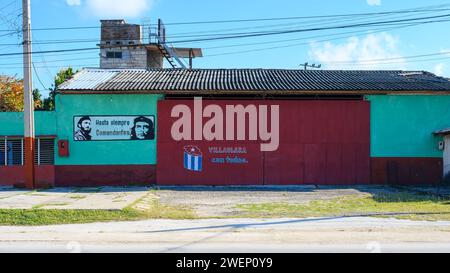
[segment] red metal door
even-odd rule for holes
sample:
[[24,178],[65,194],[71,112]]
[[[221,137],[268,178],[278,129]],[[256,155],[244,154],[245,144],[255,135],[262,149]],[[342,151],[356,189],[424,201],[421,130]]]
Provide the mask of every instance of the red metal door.
[[[270,101],[252,100],[241,101],[233,100],[203,100],[204,107],[211,104],[218,105],[225,111],[227,105],[279,105],[280,112],[279,149],[272,152],[260,152],[261,141],[205,141],[174,141],[171,135],[171,126],[177,119],[170,116],[174,106],[182,104],[193,109],[193,100],[165,100],[158,103],[158,135],[157,184],[184,185],[246,185],[269,184],[273,185],[288,184],[365,184],[370,182],[370,110],[369,103],[364,101],[331,100],[327,101],[307,100],[274,100]],[[194,146],[196,151],[201,151],[201,161],[194,155],[186,154],[185,147]],[[190,169],[186,167],[186,160],[194,167]],[[234,157],[243,161],[239,163],[233,162]],[[209,119],[202,118],[203,123]],[[244,150],[243,154],[235,152]],[[197,163],[201,162],[201,168]]]
[[264,184],[278,185],[289,184],[366,184],[370,183],[370,105],[367,101],[335,100],[324,101],[310,100],[298,100],[294,101],[276,101],[280,106],[280,146],[276,152],[265,153],[264,172],[265,170]]

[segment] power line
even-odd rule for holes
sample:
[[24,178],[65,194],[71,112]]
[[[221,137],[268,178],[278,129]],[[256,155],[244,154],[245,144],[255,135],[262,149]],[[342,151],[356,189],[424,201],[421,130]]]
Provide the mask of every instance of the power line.
[[[50,73],[50,69],[47,67],[47,63],[46,60],[44,56],[46,55],[42,54],[39,54],[38,56],[40,57],[44,64],[47,75],[50,78],[48,79],[52,79],[53,76],[51,72]],[[42,49],[38,44],[37,46],[39,51],[42,51]],[[36,41],[38,40],[36,39],[35,39]]]
[[[357,33],[364,32],[364,36],[367,32],[366,30],[359,30],[355,31],[341,33],[328,35],[319,35],[301,38],[285,40],[270,42],[259,43],[247,44],[248,45],[255,45],[262,44],[275,43],[279,44],[282,42],[296,40],[304,40],[326,36],[327,37],[353,33]],[[282,46],[279,45],[275,47],[263,48],[264,49],[248,50],[235,52],[223,53],[209,55],[203,56],[206,57],[216,56],[223,55],[227,55],[265,50],[276,49],[285,47],[289,47],[307,44],[309,43],[296,43],[293,44]],[[375,33],[383,31],[396,29],[408,27],[419,24],[415,23],[413,24],[409,24],[405,26],[385,28],[380,28],[370,32],[371,33]],[[79,60],[98,59],[98,57],[92,57],[88,58],[64,59],[48,61],[51,62],[66,61]],[[350,36],[346,36],[330,39],[328,39],[317,41],[320,42],[336,40],[356,36],[361,36],[359,35],[354,35]],[[7,64],[0,64],[0,65],[17,65],[21,63],[9,63]],[[227,46],[223,46],[221,47],[213,47],[216,48],[229,47]],[[73,54],[65,54],[68,55],[75,55]],[[241,44],[237,46],[242,46]],[[37,61],[33,63],[38,63]],[[51,54],[47,55],[48,56]]]
[[[328,22],[327,20],[320,20],[320,22],[316,22],[311,24],[300,23],[276,25],[271,26],[285,26],[287,27],[277,29],[273,29],[264,31],[252,32],[224,33],[226,34],[212,31],[204,32],[209,34],[182,35],[168,35],[169,39],[176,38],[203,37],[225,36],[230,35],[255,34],[262,33],[279,31],[296,29],[300,26],[303,28],[315,26],[321,26],[332,27],[337,25],[337,23],[345,23],[354,22],[362,24],[363,23],[374,23],[373,18],[367,20],[364,18],[349,18],[341,20],[333,20]],[[411,17],[411,15],[407,15],[397,16],[386,18],[391,20],[395,19],[399,19],[407,17]],[[263,26],[259,26],[257,27],[253,27],[241,28],[239,29],[243,29],[268,28]],[[235,29],[237,30],[240,28]]]
[[[42,54],[51,53],[64,52],[83,51],[98,50],[97,46],[96,48],[84,48],[70,49],[54,50],[40,51],[36,51],[32,53],[34,54]],[[0,54],[0,58],[2,56],[9,56],[22,55],[25,53],[21,52],[17,52],[19,53],[8,53]]]
[[[409,22],[418,21],[426,19],[442,18],[450,16],[450,14],[444,14],[446,15],[441,15],[425,17],[413,18],[399,20],[379,21],[364,23],[348,25],[334,26],[330,26],[318,28],[302,29],[286,30],[274,31],[274,30],[263,32],[250,32],[240,33],[222,34],[226,36],[203,38],[205,39],[196,39],[181,41],[175,41],[171,43],[185,43],[190,42],[209,41],[213,41],[227,39],[232,39],[253,37],[257,37],[271,35],[276,35],[294,33],[316,31],[322,30],[341,29],[359,27],[367,27],[381,25],[400,25],[404,22]],[[77,39],[75,40],[56,40],[41,42],[36,42],[36,44],[44,44],[67,43],[72,43],[91,42],[98,41],[98,39]],[[428,23],[433,21],[425,21],[419,23]],[[17,45],[15,44],[0,44],[3,45]],[[0,56],[4,56],[1,53]]]
[[[304,21],[293,23],[288,23],[272,25],[263,25],[248,27],[235,28],[218,30],[200,31],[180,33],[169,35],[170,38],[181,37],[190,37],[193,35],[186,35],[189,34],[195,34],[196,37],[200,33],[204,33],[225,32],[239,30],[265,28],[283,26],[287,26],[292,27],[300,24],[304,27],[306,26],[319,25],[323,25],[329,22],[335,23],[339,22],[358,21],[365,20],[365,18],[355,17],[357,18],[351,17],[350,18],[346,18],[338,20],[332,18],[330,19],[319,19],[311,21]],[[407,15],[392,17],[393,18],[398,18],[415,15],[413,14],[407,14]],[[428,13],[434,10],[421,10],[417,12]],[[370,18],[385,16],[386,15],[377,15]],[[206,34],[202,36],[207,36]],[[306,24],[310,22],[310,24]]]
[[[180,22],[169,23],[165,23],[166,26],[173,25],[182,25],[205,24],[209,24],[232,23],[252,22],[265,21],[270,21],[291,20],[321,18],[344,17],[364,16],[371,15],[391,14],[400,13],[407,13],[420,12],[424,8],[417,8],[413,9],[384,12],[364,13],[343,14],[327,15],[306,16],[288,17],[268,18],[246,19],[227,20],[207,21]],[[450,4],[442,4],[444,5],[433,6],[436,7],[441,7],[450,6]],[[432,5],[427,7],[433,7]],[[439,9],[444,10],[446,9]],[[434,10],[440,10],[436,9]]]
[[[33,64],[46,63],[52,63],[59,62],[72,61],[87,60],[91,60],[98,59],[98,57],[91,57],[87,58],[82,58],[66,59],[52,60],[48,61],[42,60],[44,61],[40,62],[33,61]],[[9,65],[19,65],[22,63],[0,63],[0,67],[4,65],[8,66]],[[41,54],[40,56],[42,56]]]
[[[339,65],[348,66],[354,66],[361,65],[368,66],[379,65],[383,65],[411,63],[426,62],[433,61],[437,61],[450,59],[450,56],[446,57],[434,58],[432,58],[421,60],[415,60],[404,62],[405,61],[385,62],[382,61],[369,63],[349,62],[343,62],[339,63]],[[334,64],[331,62],[325,62],[325,66],[327,64]],[[389,60],[391,58],[386,58],[386,60]]]
[[[124,27],[126,28],[130,26],[124,25],[115,25],[113,26],[77,26],[57,27],[51,27],[35,28],[31,30],[34,31],[47,31],[66,30],[74,30],[91,29],[110,28],[119,28]],[[7,29],[2,29],[0,32],[3,32],[12,31]],[[146,25],[140,25],[143,27],[149,27]],[[152,28],[155,29],[157,28]]]
[[[373,33],[377,33],[381,31],[393,30],[403,28],[420,25],[422,23],[412,23],[410,24],[403,24],[399,26],[386,28],[379,28],[372,30],[359,30],[340,33],[330,34],[324,34],[318,35],[299,38],[289,39],[282,40],[268,41],[253,43],[247,43],[230,45],[220,46],[206,47],[202,47],[202,49],[206,50],[226,48],[231,47],[235,47],[250,46],[264,44],[271,44],[275,43],[278,44],[284,42],[296,41],[303,40],[313,39],[322,37],[337,36],[345,34],[363,33],[363,35]],[[352,35],[350,36],[344,36],[337,39],[340,39],[356,36],[361,36],[359,35]],[[336,39],[326,39],[318,41],[319,42],[327,41],[336,40]],[[293,44],[296,45],[302,45],[306,43],[302,43],[300,44]]]
[[45,86],[44,85],[39,76],[39,74],[38,74],[34,63],[32,64],[33,68],[33,69],[35,73],[37,78],[44,90],[46,90]]
[[[97,54],[91,51],[83,51],[79,52],[75,51],[73,52],[65,52],[47,53],[44,55],[49,56],[70,56],[74,55],[79,56],[87,54],[91,55],[95,54]],[[1,57],[0,59],[3,60],[15,60],[20,59],[21,56],[19,55],[12,55],[14,56],[9,56]]]
[[[375,59],[371,59],[359,60],[358,63],[353,62],[337,61],[332,61],[324,62],[327,64],[338,64],[351,65],[366,64],[371,65],[382,64],[387,63],[385,64],[396,63],[405,63],[403,60],[420,58],[436,56],[445,55],[450,55],[450,51],[446,52],[430,53],[427,54],[415,55],[399,57],[385,58]],[[450,57],[450,56],[446,57],[436,58],[421,60],[416,60],[408,61],[408,63],[411,62],[418,62],[434,60],[438,60],[449,59]],[[384,61],[389,61],[392,60],[401,60],[403,61],[397,62],[386,62]],[[63,67],[61,66],[48,66],[51,67]],[[39,62],[33,62],[33,67],[34,65]],[[41,66],[38,68],[42,68],[46,66]],[[96,59],[94,58],[85,58],[88,59]],[[96,66],[92,64],[88,66]],[[15,68],[19,68],[21,67],[17,67]],[[63,61],[65,60],[60,60]],[[82,66],[84,65],[79,65]],[[10,68],[12,67],[7,67]]]
[[18,34],[20,32],[18,31],[13,31],[9,32],[5,34],[0,35],[0,37],[11,36],[15,34]]
[[[394,11],[383,12],[363,13],[338,14],[332,15],[299,16],[295,17],[262,18],[252,19],[221,20],[215,21],[205,21],[183,22],[165,23],[166,26],[173,25],[182,25],[205,24],[232,23],[250,22],[271,21],[293,20],[306,19],[316,19],[331,18],[348,17],[363,16],[386,15],[394,14],[417,13],[430,12],[435,11],[439,12],[446,11],[450,10],[449,8],[442,8],[450,6],[450,4],[443,4],[441,5],[427,6],[409,9],[405,9]],[[98,29],[102,26],[68,26],[66,27],[51,27],[33,28],[32,31],[43,31],[66,30],[93,29]],[[111,28],[124,27],[128,27],[126,26],[111,26]],[[0,32],[7,32],[12,30],[6,30],[2,29]],[[146,25],[141,25],[144,27]]]
[[[62,39],[56,40],[45,40],[33,42],[33,44],[60,44],[81,43],[85,43],[96,42],[100,41],[100,38],[87,38],[83,39],[68,39],[60,40]],[[198,37],[205,36],[210,37],[208,36],[227,35],[232,35],[230,34],[219,34],[215,33],[217,34],[203,35],[198,35],[182,36],[185,37]],[[19,45],[21,44],[0,44],[0,46],[14,46]],[[114,39],[117,41],[127,41],[130,39]],[[181,36],[173,35],[171,36],[167,36],[172,38],[175,37],[183,37]],[[292,29],[292,24],[289,24],[290,28],[287,29]],[[273,31],[277,31],[275,30],[270,30]],[[240,33],[243,34],[247,34],[245,33]]]
[[[302,45],[306,45],[310,43],[308,42],[304,42],[302,43],[297,43],[285,45],[279,45],[271,47],[267,47],[255,49],[246,50],[240,51],[236,51],[221,53],[206,55],[202,56],[205,57],[214,57],[218,56],[231,55],[248,53],[252,53],[262,51],[272,50],[276,49],[292,47]],[[412,23],[414,24],[410,24],[404,25],[400,27],[379,29],[375,31],[371,31],[370,33],[378,33],[387,30],[391,30],[400,28],[404,28],[414,26],[420,24],[418,23]],[[320,40],[315,42],[322,42],[338,40],[348,38],[355,36],[361,36],[361,34],[359,35],[354,35],[348,36],[348,35],[335,38],[325,39]],[[330,35],[321,35],[315,37],[317,37],[343,35],[341,34],[334,34]],[[446,20],[446,21],[450,21],[450,20]],[[362,31],[358,31],[356,32],[360,32]],[[432,22],[427,22],[430,23]]]
[[[101,38],[98,37],[94,38],[75,39],[53,40],[45,40],[32,43],[35,44],[54,44],[58,43],[60,44],[75,43],[98,42]],[[193,32],[189,33],[195,33],[195,35],[179,35],[181,34],[168,35],[169,38],[180,37],[206,37],[222,35],[246,34],[250,32],[240,33],[233,33],[229,34],[223,33],[217,33],[222,30],[213,30],[215,31]],[[289,24],[284,24],[249,27],[242,28],[228,29],[229,30],[249,29],[260,28],[266,28],[276,26],[288,26],[288,28],[278,29],[281,30],[288,29],[292,29],[294,25],[291,23]],[[357,21],[362,20],[358,18],[349,18],[337,21],[334,19],[333,23],[339,22]],[[315,24],[306,24],[302,23],[302,26],[319,25],[327,25],[323,20],[317,21],[316,19]],[[18,45],[20,44],[0,44],[0,46],[11,46]],[[205,35],[197,34],[200,33],[211,33],[216,31],[216,33]],[[118,41],[124,40],[127,41],[130,39],[114,39]],[[404,15],[400,17],[397,16],[396,18],[401,18],[406,17]],[[277,31],[276,29],[269,31]],[[425,10],[420,12],[426,12]],[[412,15],[405,15],[410,16]]]
[[[301,29],[297,29],[286,31],[274,31],[274,30],[266,32],[247,32],[245,36],[233,37],[226,36],[222,37],[216,37],[212,39],[216,40],[221,39],[238,38],[255,37],[288,33],[294,33],[301,32],[322,30],[327,29],[338,29],[354,27],[369,26],[385,25],[404,26],[407,22],[415,22],[410,24],[410,25],[414,25],[430,23],[437,22],[445,22],[449,20],[421,21],[420,20],[435,18],[442,18],[450,16],[450,14],[446,14],[444,15],[435,16],[416,18],[412,18],[401,20],[379,21],[371,22],[360,24],[347,25],[339,26],[331,26],[324,28]],[[99,50],[96,46],[95,48],[62,49],[60,50],[36,51],[35,54],[50,54],[55,53],[64,53],[64,55],[71,55],[66,53],[71,51],[75,52],[84,51]],[[24,54],[22,53],[7,53],[3,54],[0,54],[0,56],[19,56]],[[222,55],[243,53],[244,51],[239,52],[232,52],[213,55],[208,55],[205,57],[217,56]],[[246,51],[247,52],[251,52],[263,50],[273,49],[271,48],[267,48],[263,49],[259,49]],[[190,40],[193,41],[204,41],[205,39]],[[66,41],[75,43],[80,41],[79,40],[75,41]],[[328,36],[341,35],[341,34],[332,34]],[[177,41],[174,43],[181,42],[187,42],[185,41]],[[51,43],[55,43],[56,39]],[[295,45],[287,45],[286,47]],[[237,33],[227,34],[232,35]],[[280,48],[280,46],[273,48]],[[67,60],[60,60],[63,61],[69,61]],[[39,41],[37,44],[41,44]],[[246,45],[252,45],[251,43]],[[303,39],[308,39],[306,38],[300,38]],[[90,58],[84,58],[87,59],[92,59]],[[65,40],[60,40],[63,42]],[[52,62],[57,62],[56,60]],[[276,41],[279,43],[280,41]],[[413,21],[420,21],[416,22]]]
[[[40,65],[42,66],[36,66],[36,68],[46,68],[44,67],[53,68],[57,68],[74,67],[81,67],[85,68],[89,67],[94,68],[98,68],[98,64],[82,64],[78,65],[58,65],[46,66]],[[2,67],[2,69],[19,69],[24,67],[22,66],[14,66],[10,67]]]
[[173,41],[170,43],[183,43],[205,41],[220,40],[229,39],[246,38],[263,36],[280,35],[285,34],[306,32],[327,30],[338,29],[352,28],[359,27],[366,27],[380,25],[390,25],[403,22],[409,22],[430,19],[435,19],[439,18],[450,17],[450,14],[441,15],[425,17],[406,19],[398,20],[382,21],[367,23],[347,25],[335,26],[314,28],[304,29],[298,29],[281,31],[261,32],[245,34],[241,34],[226,36],[209,38],[199,39],[185,40]]
[[17,1],[15,0],[14,0],[10,2],[9,3],[2,7],[0,7],[0,10],[3,10],[9,7]]
[[[444,55],[450,55],[450,51],[446,52],[443,52],[426,54],[416,55],[401,57],[386,58],[378,59],[370,59],[358,60],[359,63],[365,63],[393,60],[407,59],[414,58],[420,58],[433,56]],[[333,61],[331,62],[326,62],[329,63],[337,64],[344,63],[349,63],[347,62]]]

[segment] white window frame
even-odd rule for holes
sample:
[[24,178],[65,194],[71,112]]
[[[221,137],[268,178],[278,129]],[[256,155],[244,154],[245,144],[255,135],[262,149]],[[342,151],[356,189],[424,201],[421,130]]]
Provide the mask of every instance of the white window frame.
[[[18,138],[14,137],[1,137],[0,141],[2,141],[4,145],[4,162],[3,166],[15,166],[13,165],[15,164],[9,165],[8,163],[9,159],[8,152],[8,140],[19,140],[20,138],[20,150],[21,156],[20,165],[23,166],[25,162],[24,163],[25,157],[24,152],[24,138],[22,137]],[[37,153],[37,160],[36,165],[40,166],[41,164],[41,140],[42,138],[36,138],[35,141]],[[53,166],[55,161],[54,150],[53,151]],[[53,141],[56,139],[52,138],[43,138],[44,139],[49,139]],[[33,157],[35,156],[34,154]]]

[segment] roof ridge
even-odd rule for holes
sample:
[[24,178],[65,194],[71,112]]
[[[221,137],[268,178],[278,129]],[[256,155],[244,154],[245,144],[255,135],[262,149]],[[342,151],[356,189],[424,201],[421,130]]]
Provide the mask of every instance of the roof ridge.
[[354,70],[332,69],[308,70],[300,69],[278,68],[195,68],[191,69],[177,68],[150,68],[146,69],[130,68],[82,68],[81,72],[82,70],[94,71],[108,71],[125,72],[130,71],[134,72],[157,71],[187,71],[185,72],[194,71],[304,71],[310,73],[333,72],[357,72],[362,73],[366,72],[395,73],[421,73],[435,75],[432,73],[427,71],[419,70],[385,70],[381,69],[377,70]]

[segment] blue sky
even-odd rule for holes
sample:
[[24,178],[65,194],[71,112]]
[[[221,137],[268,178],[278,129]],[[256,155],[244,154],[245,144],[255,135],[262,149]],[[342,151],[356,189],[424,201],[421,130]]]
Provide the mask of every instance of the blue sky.
[[[154,23],[161,17],[166,23],[265,18],[277,18],[396,11],[449,4],[449,6],[432,7],[449,10],[363,17],[324,18],[211,24],[177,25],[167,25],[169,41],[193,39],[192,34],[227,33],[300,29],[322,26],[348,25],[362,22],[392,20],[450,14],[450,2],[439,0],[411,0],[407,1],[391,0],[318,0],[314,1],[296,0],[190,0],[32,0],[32,28],[37,29],[56,27],[98,27],[100,19],[116,19],[123,18],[132,23]],[[194,60],[194,68],[281,68],[294,69],[304,62],[322,64],[322,69],[386,69],[425,70],[450,78],[450,48],[449,21],[404,27],[389,26],[305,32],[280,35],[213,41],[204,41],[176,44],[185,47],[202,47],[205,57]],[[34,87],[44,91],[51,86],[54,76],[59,69],[69,66],[77,68],[98,66],[98,50],[54,54],[35,54],[34,59],[36,71],[34,78]],[[95,47],[100,33],[99,27],[85,29],[48,31],[39,30],[33,31],[34,51]],[[7,35],[6,31],[20,27],[21,0],[0,0],[0,50],[0,54],[21,52],[20,38],[17,34]],[[0,74],[15,75],[22,78],[21,56],[0,57]],[[413,58],[408,57],[432,53],[440,53],[431,57]]]

